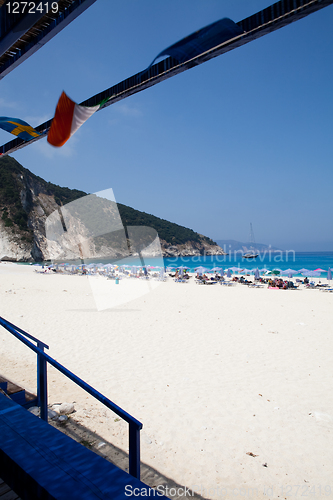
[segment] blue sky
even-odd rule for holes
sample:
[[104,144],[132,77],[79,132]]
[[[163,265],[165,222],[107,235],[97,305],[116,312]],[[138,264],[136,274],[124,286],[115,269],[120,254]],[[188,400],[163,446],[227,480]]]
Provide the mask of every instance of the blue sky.
[[[97,113],[60,149],[52,148],[44,139],[12,154],[22,165],[50,182],[91,193],[112,187],[118,202],[190,228],[214,239],[247,240],[251,221],[257,242],[294,250],[333,250],[332,188],[333,184],[333,105],[332,92],[333,70],[333,5],[301,20],[115,104]],[[147,67],[160,51],[196,30],[221,18],[228,17],[236,22],[270,5],[271,0],[123,0],[119,2],[97,0],[97,2],[35,54],[0,81],[0,115],[20,118],[36,126],[53,116],[58,99],[63,89],[75,102],[80,102]],[[0,145],[13,139],[10,134],[0,130]]]

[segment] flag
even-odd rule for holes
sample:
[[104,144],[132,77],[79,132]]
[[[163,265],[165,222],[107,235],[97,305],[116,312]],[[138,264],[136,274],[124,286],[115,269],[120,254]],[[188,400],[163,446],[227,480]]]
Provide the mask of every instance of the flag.
[[100,108],[100,105],[88,107],[79,105],[77,104],[68,97],[65,92],[62,92],[57,105],[55,114],[48,135],[47,141],[53,146],[60,147],[64,145],[67,141],[83,124],[86,120]]
[[41,135],[41,134],[28,124],[24,121],[16,118],[4,117],[0,117],[0,128],[1,128],[24,140],[24,141],[28,141],[32,139]]
[[159,58],[167,55],[172,57],[181,63],[185,62],[231,39],[240,35],[244,32],[241,27],[228,18],[224,18],[205,27],[186,37],[159,53],[155,58],[149,67]]

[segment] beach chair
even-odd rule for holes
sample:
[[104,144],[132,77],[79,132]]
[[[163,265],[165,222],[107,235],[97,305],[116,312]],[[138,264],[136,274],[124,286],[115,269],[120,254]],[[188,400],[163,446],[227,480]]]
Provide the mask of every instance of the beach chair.
[[316,282],[308,282],[310,283],[306,284],[306,289],[314,289],[316,288],[315,283]]
[[296,290],[300,287],[298,286],[296,286],[292,281],[289,281],[288,284],[288,289],[292,290]]

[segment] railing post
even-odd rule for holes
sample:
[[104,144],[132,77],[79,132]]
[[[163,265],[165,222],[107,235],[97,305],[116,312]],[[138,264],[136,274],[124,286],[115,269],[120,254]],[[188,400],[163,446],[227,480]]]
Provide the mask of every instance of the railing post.
[[140,479],[140,429],[134,423],[129,423],[129,474],[138,479]]
[[[39,354],[37,354],[37,392],[38,406],[40,407],[40,411],[41,419],[47,422],[48,421],[47,394],[47,361]],[[44,352],[44,346],[37,342],[37,347]]]

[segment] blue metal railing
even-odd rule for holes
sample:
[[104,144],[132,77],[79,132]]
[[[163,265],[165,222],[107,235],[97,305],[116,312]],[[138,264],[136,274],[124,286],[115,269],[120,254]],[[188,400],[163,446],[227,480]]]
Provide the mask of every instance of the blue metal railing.
[[[137,420],[99,392],[44,352],[44,348],[49,348],[46,344],[4,319],[0,316],[0,324],[8,331],[37,354],[37,390],[38,404],[41,410],[41,418],[47,422],[48,417],[47,402],[47,362],[53,366],[75,383],[123,419],[129,424],[129,473],[136,478],[140,479],[140,431],[142,428],[142,423]],[[31,343],[27,338],[36,342],[37,346]]]

